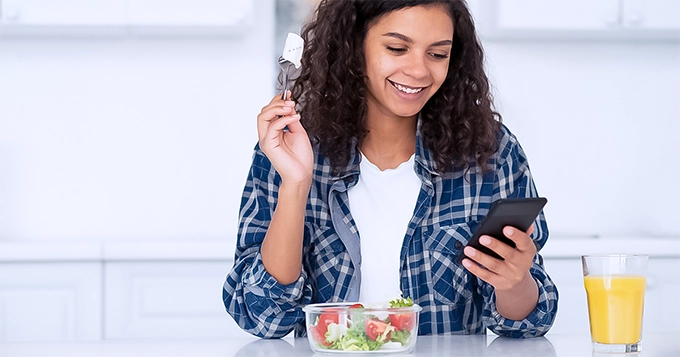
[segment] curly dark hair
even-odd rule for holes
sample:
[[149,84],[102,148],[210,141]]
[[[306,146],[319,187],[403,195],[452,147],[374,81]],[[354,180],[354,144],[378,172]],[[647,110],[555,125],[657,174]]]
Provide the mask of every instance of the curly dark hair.
[[301,35],[305,41],[301,70],[292,89],[292,99],[300,104],[301,121],[313,142],[318,143],[320,151],[329,159],[334,172],[338,172],[348,165],[352,145],[360,146],[367,133],[365,122],[367,113],[364,52],[363,45],[368,28],[384,15],[398,9],[421,5],[443,5],[448,9],[454,24],[454,34],[448,73],[441,87],[421,110],[421,132],[425,144],[432,153],[437,166],[437,171],[442,173],[455,167],[469,168],[476,162],[485,171],[488,158],[497,150],[501,117],[493,108],[493,102],[483,64],[483,49],[477,37],[472,17],[464,0],[321,0],[311,21],[304,26]]

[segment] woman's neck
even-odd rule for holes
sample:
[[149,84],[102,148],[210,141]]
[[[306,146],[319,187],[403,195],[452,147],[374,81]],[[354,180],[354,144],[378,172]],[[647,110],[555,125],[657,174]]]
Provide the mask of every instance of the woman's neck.
[[395,168],[410,158],[415,153],[415,144],[417,121],[417,116],[407,118],[405,117],[393,118],[370,116],[369,114],[366,126],[368,133],[361,145],[361,150],[364,156],[381,170],[391,169]]

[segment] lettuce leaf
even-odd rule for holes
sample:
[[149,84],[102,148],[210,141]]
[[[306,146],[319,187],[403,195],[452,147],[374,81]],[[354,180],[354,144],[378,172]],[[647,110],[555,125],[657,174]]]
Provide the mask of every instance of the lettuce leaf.
[[399,330],[395,331],[392,331],[390,339],[390,341],[395,342],[399,342],[402,346],[406,346],[409,342],[411,337],[411,333],[407,330]]
[[400,298],[394,299],[390,301],[390,307],[393,308],[408,307],[413,306],[414,302],[413,301],[410,297],[406,298]]

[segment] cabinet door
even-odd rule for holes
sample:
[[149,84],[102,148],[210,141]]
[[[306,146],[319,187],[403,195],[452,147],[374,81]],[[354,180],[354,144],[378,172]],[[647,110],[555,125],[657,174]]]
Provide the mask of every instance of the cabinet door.
[[128,24],[133,25],[164,25],[187,26],[232,26],[241,24],[252,12],[253,0],[248,0],[131,0],[128,4]]
[[624,26],[635,29],[663,30],[680,30],[680,1],[676,0],[624,0],[623,5],[623,16],[622,18]]
[[497,26],[499,30],[506,29],[563,30],[594,30],[604,29],[618,24],[619,8],[618,0],[600,0],[596,1],[588,0],[497,0]]
[[97,340],[102,338],[101,298],[101,264],[97,262],[84,263],[0,263],[0,341],[55,341],[78,340]]
[[251,336],[239,328],[231,317],[225,310],[222,300],[222,288],[226,275],[231,267],[231,262],[113,262],[105,264],[105,339],[130,338],[216,338],[240,336]]
[[650,258],[647,277],[647,285],[645,294],[643,336],[645,332],[680,332],[680,327],[677,322],[680,321],[680,306],[676,300],[680,293],[680,258],[672,259]]
[[123,25],[125,21],[125,1],[119,0],[61,0],[57,1],[49,0],[0,0],[2,18],[2,23],[8,25],[103,25]]
[[554,282],[558,290],[559,296],[557,317],[549,333],[556,334],[589,333],[589,325],[587,305],[587,300],[584,288],[581,264],[579,258],[565,259],[549,259],[545,258],[544,262],[547,272]]

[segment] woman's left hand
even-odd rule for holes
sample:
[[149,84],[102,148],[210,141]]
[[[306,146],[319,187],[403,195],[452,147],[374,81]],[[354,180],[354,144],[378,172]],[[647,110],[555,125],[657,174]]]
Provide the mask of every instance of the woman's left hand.
[[517,244],[514,248],[492,237],[485,235],[480,237],[479,242],[504,258],[504,260],[498,259],[475,249],[471,247],[465,247],[464,252],[468,258],[463,259],[463,265],[472,273],[481,279],[494,286],[495,290],[510,290],[526,279],[533,262],[537,250],[533,241],[530,236],[534,228],[533,224],[527,232],[508,226],[504,227],[503,232],[505,236]]

